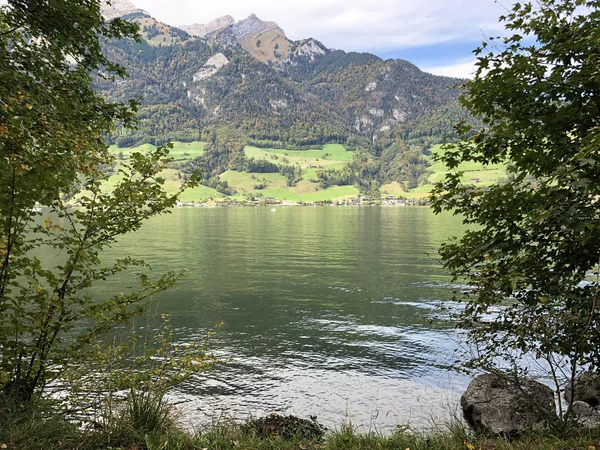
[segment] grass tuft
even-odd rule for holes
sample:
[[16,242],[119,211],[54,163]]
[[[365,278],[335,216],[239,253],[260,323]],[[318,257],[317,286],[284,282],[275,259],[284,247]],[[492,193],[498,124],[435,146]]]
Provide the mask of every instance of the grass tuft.
[[[389,436],[376,433],[361,434],[350,426],[343,426],[339,430],[320,433],[324,431],[315,419],[306,420],[291,416],[272,415],[240,424],[229,422],[215,424],[192,434],[179,429],[174,411],[159,395],[140,391],[133,394],[128,404],[109,417],[105,417],[101,424],[81,424],[68,421],[54,409],[57,405],[37,403],[26,408],[15,405],[0,404],[0,449],[21,450],[37,449],[52,450],[64,449],[93,450],[203,450],[407,450],[600,450],[600,430],[572,430],[567,434],[559,436],[546,432],[535,432],[512,441],[475,435],[460,422],[452,423],[436,431],[422,432],[400,427]],[[278,428],[272,430],[274,423]]]

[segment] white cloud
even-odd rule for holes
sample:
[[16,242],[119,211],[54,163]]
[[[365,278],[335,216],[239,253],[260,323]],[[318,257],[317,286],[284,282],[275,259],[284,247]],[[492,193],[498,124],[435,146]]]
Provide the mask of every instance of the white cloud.
[[[426,0],[287,0],[283,2],[279,0],[220,0],[216,2],[199,0],[131,0],[136,6],[145,10],[161,21],[173,25],[188,25],[194,23],[207,23],[218,17],[231,14],[237,21],[254,12],[260,19],[275,21],[283,28],[290,39],[296,40],[311,37],[318,39],[328,47],[352,51],[366,51],[381,55],[398,53],[402,50],[444,44],[444,48],[451,49],[452,44],[480,43],[485,35],[497,35],[503,28],[497,18],[506,11],[501,5],[493,0]],[[447,65],[440,65],[425,53],[418,59],[428,72],[461,77],[469,76],[471,68],[466,60]],[[467,57],[463,50],[462,54],[445,54],[443,61]],[[7,1],[0,0],[0,5]]]
[[502,27],[497,24],[497,18],[505,10],[492,0],[429,0],[425,2],[414,0],[289,0],[284,2],[271,0],[255,0],[251,2],[236,0],[221,0],[217,2],[182,0],[134,0],[137,6],[146,10],[164,22],[174,25],[182,25],[194,23],[206,23],[218,17],[228,14],[239,20],[255,12],[261,19],[275,21],[283,28],[291,39],[313,37],[321,41],[328,47],[359,51],[383,52],[395,49],[415,47],[451,41],[481,40],[482,31],[493,34]]
[[451,64],[445,65],[433,66],[421,68],[424,72],[427,72],[435,75],[439,75],[458,78],[468,78],[470,79],[474,77],[475,69],[475,63],[474,59],[469,61],[461,60]]

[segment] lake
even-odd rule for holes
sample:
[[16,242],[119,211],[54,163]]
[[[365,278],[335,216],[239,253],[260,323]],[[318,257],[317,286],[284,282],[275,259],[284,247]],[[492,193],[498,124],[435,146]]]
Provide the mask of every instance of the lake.
[[225,324],[211,340],[210,348],[223,361],[213,370],[188,382],[171,396],[184,412],[184,422],[194,427],[221,418],[245,419],[274,412],[307,417],[314,414],[321,423],[334,427],[350,422],[362,431],[375,430],[386,432],[403,423],[420,428],[448,419],[456,410],[458,399],[469,380],[456,369],[454,350],[460,346],[460,338],[444,307],[456,307],[450,300],[455,289],[439,262],[436,250],[444,240],[463,231],[461,220],[450,215],[435,216],[428,208],[326,207],[250,208],[219,208],[178,208],[169,215],[155,218],[138,232],[126,237],[110,253],[145,258],[156,272],[187,269],[187,277],[174,288],[157,296],[160,311],[170,313],[177,341],[200,339],[221,320]]

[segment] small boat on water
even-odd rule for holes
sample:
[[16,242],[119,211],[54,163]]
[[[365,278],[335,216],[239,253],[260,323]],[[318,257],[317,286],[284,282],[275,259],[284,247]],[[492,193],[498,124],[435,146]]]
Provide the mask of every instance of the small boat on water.
[[277,209],[273,208],[272,207],[271,212],[276,212],[276,210]]

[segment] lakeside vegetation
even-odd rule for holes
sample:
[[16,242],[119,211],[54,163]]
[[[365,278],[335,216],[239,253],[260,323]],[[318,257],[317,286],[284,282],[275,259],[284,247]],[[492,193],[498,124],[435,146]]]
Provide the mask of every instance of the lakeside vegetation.
[[[205,133],[206,141],[111,154],[102,138],[119,124],[130,127],[135,121],[135,105],[110,102],[92,89],[92,74],[100,72],[105,83],[125,75],[124,69],[106,58],[99,40],[135,38],[137,27],[118,19],[106,24],[96,0],[66,0],[30,9],[27,2],[12,2],[0,8],[0,100],[0,144],[5,156],[0,161],[0,449],[205,449],[209,448],[340,449],[595,449],[600,446],[600,427],[586,432],[574,407],[580,375],[600,370],[600,284],[581,282],[599,270],[600,214],[597,195],[600,190],[600,110],[598,81],[600,2],[592,0],[543,0],[537,5],[516,3],[502,20],[514,32],[502,50],[480,48],[475,79],[466,83],[462,102],[473,115],[483,119],[481,130],[466,122],[456,128],[461,140],[439,156],[444,166],[429,161],[425,151],[400,138],[411,134],[401,124],[386,146],[353,146],[352,159],[340,144],[302,154],[290,150],[249,148],[246,133],[225,127]],[[276,417],[261,426],[218,424],[194,434],[181,431],[166,396],[172,388],[216,363],[203,342],[175,346],[169,328],[155,323],[106,340],[148,310],[147,298],[173,286],[184,274],[172,272],[150,277],[148,264],[127,254],[107,265],[101,259],[102,251],[152,218],[176,206],[180,190],[255,197],[255,192],[311,198],[336,194],[340,199],[355,192],[377,193],[381,185],[415,191],[437,181],[432,195],[433,211],[461,214],[470,230],[440,248],[442,263],[457,281],[468,280],[465,305],[453,318],[477,351],[464,367],[508,374],[511,380],[528,380],[530,362],[538,363],[553,384],[546,416],[537,408],[536,424],[525,423],[526,431],[488,433],[484,426],[472,432],[460,424],[427,434],[401,429],[389,436],[355,433],[350,426],[325,435],[319,427],[287,433],[272,430],[284,420]],[[95,299],[87,292],[93,285],[125,271],[132,278],[131,287]],[[332,128],[315,133],[304,124],[292,143],[322,145],[336,135]],[[342,91],[348,79],[361,79],[371,71],[363,66],[335,80],[333,93]],[[223,74],[232,77],[258,63],[243,56]],[[264,99],[248,103],[247,115],[271,110]],[[34,252],[49,248],[62,254],[48,262]],[[512,162],[506,182],[499,183],[504,160]],[[198,134],[194,122],[182,123],[187,137]],[[63,201],[76,195],[83,208],[71,209]],[[595,397],[584,406],[598,419]],[[276,133],[287,133],[289,121],[281,120]],[[51,212],[42,222],[37,202]],[[137,142],[139,137],[123,134],[121,140]],[[334,78],[323,72],[310,80]],[[262,87],[248,80],[252,93]],[[536,36],[534,47],[523,36]],[[276,81],[272,68],[261,68]],[[294,97],[284,82],[280,89]],[[60,389],[61,403],[51,388]]]
[[124,410],[119,417],[97,422],[95,427],[82,428],[46,410],[14,411],[3,407],[0,411],[0,422],[5,424],[0,430],[0,448],[11,450],[61,450],[65,449],[74,450],[246,450],[597,450],[600,446],[600,431],[574,430],[562,436],[557,436],[544,432],[532,432],[514,440],[476,435],[459,423],[452,423],[430,431],[414,431],[400,425],[392,434],[384,435],[374,431],[365,433],[358,432],[350,425],[314,434],[314,427],[306,428],[294,426],[297,422],[311,424],[313,420],[273,415],[239,424],[228,422],[218,423],[199,429],[195,432],[183,431],[176,423],[176,416],[165,416],[153,427],[141,426]]

